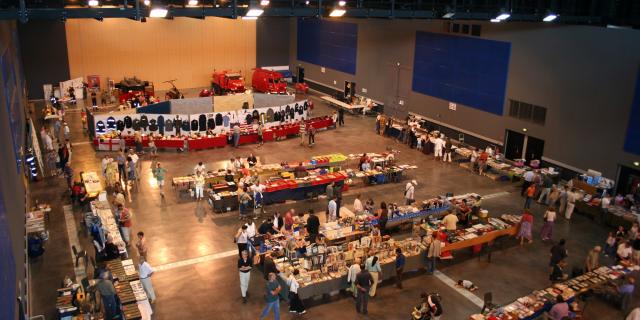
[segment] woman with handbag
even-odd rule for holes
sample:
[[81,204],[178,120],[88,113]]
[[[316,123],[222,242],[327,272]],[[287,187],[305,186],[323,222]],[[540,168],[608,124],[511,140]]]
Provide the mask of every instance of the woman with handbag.
[[299,270],[295,268],[293,272],[287,280],[287,284],[289,288],[289,292],[290,308],[289,312],[293,313],[302,314],[306,314],[306,309],[297,292],[299,288],[299,285],[295,277],[299,275]]

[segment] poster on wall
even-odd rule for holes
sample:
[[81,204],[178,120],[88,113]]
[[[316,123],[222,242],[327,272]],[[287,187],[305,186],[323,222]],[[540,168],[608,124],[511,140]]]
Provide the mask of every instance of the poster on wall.
[[101,88],[100,87],[100,77],[97,75],[88,75],[87,78],[87,84],[88,88],[97,89]]
[[84,99],[83,90],[84,85],[83,84],[83,78],[79,77],[81,78],[77,78],[61,82],[60,83],[60,88],[62,96],[68,96],[69,94],[69,89],[72,88],[74,89],[74,93],[76,97],[76,99]]

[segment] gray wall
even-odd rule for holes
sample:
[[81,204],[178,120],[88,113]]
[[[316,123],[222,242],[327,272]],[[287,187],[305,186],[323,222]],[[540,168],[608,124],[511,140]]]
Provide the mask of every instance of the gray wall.
[[56,86],[62,81],[70,79],[69,70],[69,62],[67,50],[67,45],[65,29],[65,23],[57,20],[36,20],[18,24],[18,30],[20,38],[20,52],[23,63],[29,99],[43,99],[43,84],[52,84]]
[[[508,114],[508,98],[547,107],[546,125],[542,126],[504,116],[499,116],[460,105],[453,111],[448,110],[448,101],[417,93],[411,90],[412,69],[416,31],[442,32],[446,29],[445,22],[437,21],[369,20],[345,20],[359,24],[357,66],[355,76],[328,69],[322,74],[321,67],[296,60],[296,21],[291,19],[290,67],[304,66],[307,79],[341,89],[345,80],[357,82],[358,93],[388,103],[399,92],[409,110],[451,126],[461,128],[481,137],[503,142],[506,128],[517,131],[527,128],[529,135],[545,140],[544,159],[564,166],[585,170],[589,168],[601,171],[608,177],[616,179],[618,163],[627,165],[640,160],[640,156],[624,152],[623,147],[636,77],[640,63],[640,31],[583,26],[545,25],[540,23],[509,23],[495,24],[482,22],[482,38],[511,42],[512,48],[505,104],[505,114]],[[363,93],[361,88],[366,88],[369,93]]]
[[256,28],[256,67],[289,65],[289,20],[284,18],[265,17],[257,20]]
[[[9,124],[11,117],[15,117],[17,126],[24,127],[24,116],[25,100],[21,88],[24,79],[20,72],[20,58],[17,51],[18,44],[15,22],[11,21],[0,21],[0,56],[12,56],[13,65],[11,67],[17,81],[9,85],[11,92],[15,89],[16,95],[12,96],[20,102],[20,110],[14,114],[9,114],[6,103],[5,80],[0,72],[0,126],[0,169],[0,206],[0,243],[0,252],[4,252],[0,259],[0,276],[0,315],[0,319],[17,319],[18,311],[14,298],[8,298],[4,296],[4,292],[14,291],[17,296],[25,294],[26,283],[25,258],[25,228],[24,223],[25,215],[25,184],[22,173],[16,170],[16,158],[13,147],[12,136],[12,129]],[[6,264],[10,259],[9,254],[13,255],[15,274],[9,274],[9,270],[5,270]],[[7,313],[11,305],[15,306],[14,314]],[[24,137],[20,137],[19,145],[24,145]]]

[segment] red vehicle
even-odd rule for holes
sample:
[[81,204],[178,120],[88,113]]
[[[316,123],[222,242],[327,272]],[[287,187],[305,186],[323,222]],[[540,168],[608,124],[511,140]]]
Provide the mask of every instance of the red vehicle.
[[143,81],[138,79],[134,76],[133,78],[125,78],[114,86],[119,90],[119,99],[120,103],[124,103],[125,101],[129,100],[138,95],[149,96],[153,96],[155,95],[153,83],[148,81]]
[[212,75],[212,90],[215,95],[222,95],[228,93],[243,93],[245,90],[244,83],[244,79],[239,72],[222,71],[218,72],[214,71]]
[[287,84],[284,82],[282,74],[275,71],[266,70],[266,69],[257,68],[254,71],[252,79],[252,86],[254,91],[258,92],[276,94],[286,94]]

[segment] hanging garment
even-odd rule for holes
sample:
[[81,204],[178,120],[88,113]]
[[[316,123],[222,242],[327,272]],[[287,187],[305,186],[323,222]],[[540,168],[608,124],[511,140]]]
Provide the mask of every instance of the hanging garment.
[[164,135],[165,129],[165,121],[163,116],[158,116],[158,120],[157,121],[159,129],[159,133],[163,135]]
[[307,111],[308,107],[308,103],[306,100],[303,105],[303,110],[306,111]]
[[157,120],[153,119],[149,121],[149,130],[152,132],[154,132],[158,130],[158,126],[156,121]]
[[227,114],[223,116],[223,125],[226,129],[227,128],[230,126],[230,117],[228,112]]
[[206,131],[207,129],[207,120],[205,115],[203,114],[202,114],[198,117],[199,131]]
[[266,114],[263,112],[264,113],[260,113],[259,117],[260,121],[260,123],[265,124],[266,120]]
[[215,116],[215,124],[216,126],[220,126],[223,125],[223,115],[221,113],[217,113]]
[[248,124],[249,125],[253,123],[253,118],[251,114],[249,113],[247,113],[245,118],[246,124]]
[[125,126],[125,128],[130,129],[132,126],[132,118],[129,116],[125,116],[124,120]]
[[270,107],[267,111],[266,118],[267,122],[271,122],[276,121],[274,118],[274,110],[271,108]]
[[[186,132],[189,132],[190,130],[190,126],[188,121],[182,121],[182,130]],[[196,123],[196,131],[197,129],[197,121]]]
[[112,129],[116,129],[116,121],[114,117],[108,117],[107,120],[107,129],[114,130]]
[[117,120],[116,125],[118,131],[123,131],[125,128],[125,124],[123,120]]
[[255,109],[252,113],[253,120],[254,119],[258,119],[260,115],[260,113],[256,110]]
[[101,120],[96,123],[96,132],[102,134],[106,132],[106,127],[105,123]]
[[207,129],[212,130],[214,130],[216,126],[216,122],[214,118],[209,118],[207,121]]
[[167,119],[165,122],[165,131],[171,132],[174,131],[174,124],[172,120],[171,119]]
[[147,128],[149,124],[148,117],[145,115],[144,115],[140,117],[140,127],[145,129]]
[[133,124],[132,126],[135,131],[139,131],[140,129],[140,121],[139,119],[135,119],[133,120]]

